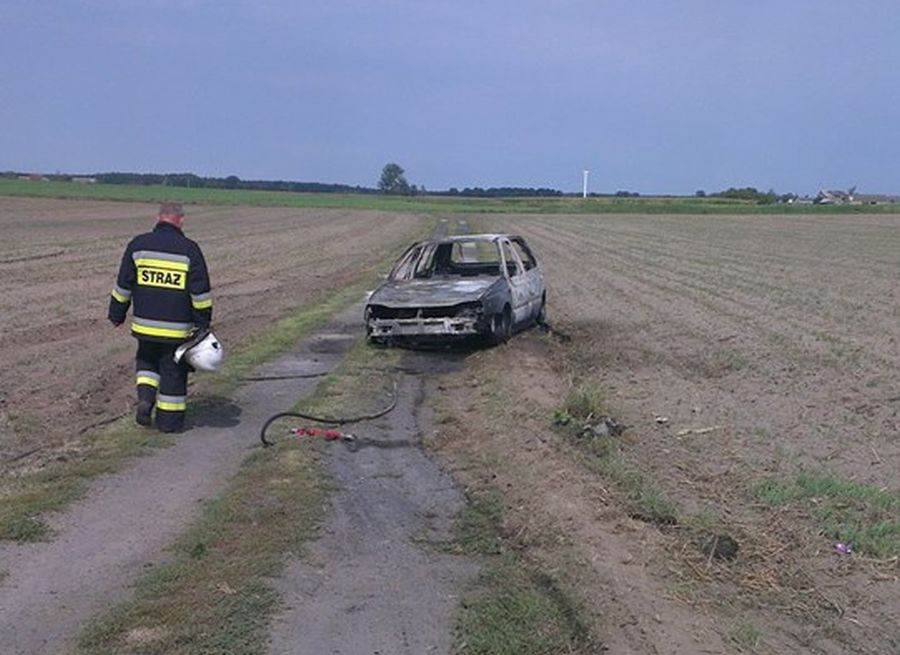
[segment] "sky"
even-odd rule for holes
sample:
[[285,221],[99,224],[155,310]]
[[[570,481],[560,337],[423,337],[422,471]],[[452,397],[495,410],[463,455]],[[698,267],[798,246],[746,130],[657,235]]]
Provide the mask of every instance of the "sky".
[[473,186],[541,186],[580,191],[582,168],[590,169],[590,190],[599,192],[682,193],[739,186],[814,194],[819,187],[844,188],[857,184],[861,192],[900,193],[900,5],[895,1],[842,0],[516,1],[196,0],[39,1],[0,0],[0,170],[51,172],[191,172],[208,175],[374,185],[385,162],[400,162],[411,182],[433,189]]

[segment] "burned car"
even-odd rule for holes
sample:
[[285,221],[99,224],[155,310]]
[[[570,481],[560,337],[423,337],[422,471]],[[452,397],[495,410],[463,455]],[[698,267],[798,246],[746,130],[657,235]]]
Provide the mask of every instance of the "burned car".
[[459,236],[415,243],[397,260],[388,277],[369,297],[365,312],[367,332],[371,340],[378,342],[398,340],[426,340],[481,336],[496,344],[507,340],[515,328],[543,320],[546,298],[541,267],[523,238],[513,235],[484,234]]

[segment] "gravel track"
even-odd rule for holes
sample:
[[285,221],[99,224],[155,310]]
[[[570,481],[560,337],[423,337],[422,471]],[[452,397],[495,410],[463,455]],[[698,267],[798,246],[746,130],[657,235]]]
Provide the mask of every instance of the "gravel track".
[[[273,622],[270,652],[274,655],[310,655],[318,653],[416,655],[450,653],[452,616],[459,602],[459,591],[476,574],[476,567],[467,559],[447,554],[428,544],[449,540],[454,517],[463,505],[462,495],[449,476],[421,450],[419,443],[423,431],[419,407],[423,394],[422,374],[403,376],[397,408],[382,420],[354,427],[356,433],[380,442],[381,447],[368,447],[353,453],[335,444],[327,464],[338,490],[333,494],[331,514],[309,558],[292,563],[279,585],[287,608]],[[403,368],[415,367],[432,375],[450,364],[439,354],[410,354]]]

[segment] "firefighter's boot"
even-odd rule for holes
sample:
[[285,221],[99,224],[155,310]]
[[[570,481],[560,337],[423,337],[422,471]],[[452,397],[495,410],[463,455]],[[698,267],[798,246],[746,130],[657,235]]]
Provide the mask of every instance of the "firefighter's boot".
[[152,418],[153,402],[144,400],[139,400],[136,409],[135,420],[137,424],[146,427],[152,427]]

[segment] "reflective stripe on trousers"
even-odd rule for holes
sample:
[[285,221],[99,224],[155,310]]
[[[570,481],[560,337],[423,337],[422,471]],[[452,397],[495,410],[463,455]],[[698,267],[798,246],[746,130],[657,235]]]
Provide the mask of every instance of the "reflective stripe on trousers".
[[148,385],[158,389],[160,380],[160,375],[155,372],[147,370],[138,370],[136,374],[136,385]]
[[186,410],[186,396],[183,395],[179,396],[163,394],[157,394],[156,403],[157,410],[170,411],[178,412]]

